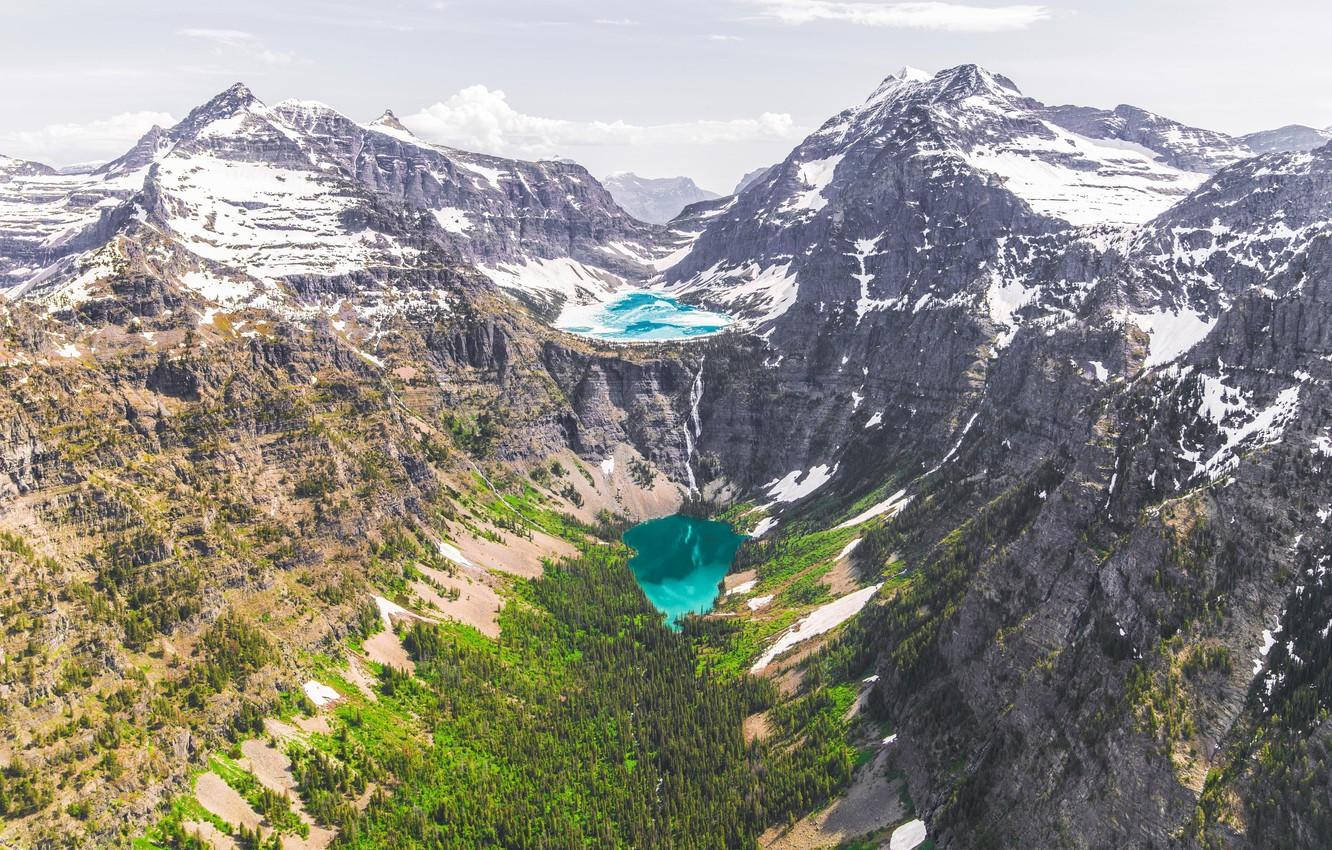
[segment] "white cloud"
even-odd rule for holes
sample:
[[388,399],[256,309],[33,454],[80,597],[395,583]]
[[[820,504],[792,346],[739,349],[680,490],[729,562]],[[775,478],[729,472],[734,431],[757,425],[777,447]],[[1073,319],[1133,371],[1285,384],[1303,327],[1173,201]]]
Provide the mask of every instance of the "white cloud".
[[758,8],[760,17],[777,20],[789,24],[803,24],[818,21],[840,21],[864,26],[954,31],[991,32],[1023,29],[1051,16],[1047,6],[1026,4],[999,6],[980,6],[943,2],[884,2],[880,0],[743,0],[747,4]]
[[255,34],[239,30],[200,28],[186,28],[178,31],[178,35],[201,40],[212,44],[214,53],[218,55],[259,61],[264,64],[278,66],[295,64],[298,60],[293,53],[269,49]]
[[512,108],[502,90],[492,90],[481,84],[463,89],[445,100],[402,118],[403,123],[424,139],[465,149],[513,157],[538,158],[564,153],[577,146],[688,145],[795,138],[800,132],[789,114],[765,113],[757,117],[726,120],[703,120],[647,125],[632,124],[622,121],[579,121],[527,115]]
[[154,125],[168,127],[175,123],[171,115],[161,112],[141,111],[123,113],[103,119],[80,124],[72,123],[53,124],[36,130],[0,132],[0,152],[10,155],[58,165],[114,158],[125,152]]
[[741,37],[733,35],[717,34],[712,34],[708,36],[708,40],[719,42],[736,42],[743,41]]

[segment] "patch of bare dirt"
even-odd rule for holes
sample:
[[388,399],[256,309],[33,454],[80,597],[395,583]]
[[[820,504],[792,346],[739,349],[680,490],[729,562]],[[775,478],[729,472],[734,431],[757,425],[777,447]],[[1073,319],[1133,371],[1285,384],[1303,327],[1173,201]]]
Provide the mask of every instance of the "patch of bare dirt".
[[280,720],[270,717],[268,717],[263,720],[265,732],[276,740],[282,742],[295,739],[299,740],[303,738],[302,733],[294,727]]
[[757,571],[754,569],[751,569],[729,574],[724,577],[724,591],[728,593],[738,586],[748,582],[757,580]]
[[823,810],[801,819],[789,828],[773,827],[760,837],[759,844],[763,850],[811,850],[836,846],[845,841],[884,829],[902,820],[905,814],[899,794],[900,779],[888,779],[888,748],[882,748],[874,759],[860,769],[846,793]]
[[533,530],[531,539],[503,532],[501,542],[468,536],[465,532],[456,536],[453,543],[469,561],[484,569],[530,578],[542,575],[544,560],[578,555],[577,550],[572,544],[539,531]]
[[[434,581],[434,585],[419,580],[413,583],[412,589],[420,599],[435,606],[441,614],[474,627],[489,637],[498,637],[499,629],[497,615],[504,602],[492,585],[493,579],[480,571],[459,567],[457,575],[452,575],[423,566],[421,571]],[[456,598],[451,598],[451,591],[456,593]]]
[[[566,450],[555,456],[568,471],[568,475],[554,483],[553,492],[571,485],[583,500],[581,505],[565,504],[564,509],[585,522],[595,522],[597,513],[603,509],[622,515],[635,522],[668,515],[676,512],[683,501],[682,491],[666,475],[628,444],[619,444],[612,448],[609,457],[614,459],[608,474],[604,459],[589,462]],[[651,481],[646,488],[634,480],[633,469],[636,464],[646,464],[652,475]],[[579,471],[579,466],[591,476],[591,482]]]
[[243,826],[256,830],[263,820],[238,792],[233,789],[217,774],[210,771],[198,776],[195,787],[195,797],[205,809],[233,826]]
[[336,835],[335,831],[314,825],[310,825],[308,838],[303,838],[298,835],[286,834],[281,837],[281,845],[284,850],[326,850],[331,844]]
[[290,761],[285,754],[270,744],[254,739],[244,741],[241,745],[242,758],[237,762],[241,767],[254,775],[261,784],[273,791],[282,794],[296,795],[296,781],[290,771]]
[[260,783],[271,790],[289,796],[294,810],[310,828],[309,838],[292,835],[283,836],[282,843],[283,850],[323,850],[330,845],[336,835],[335,831],[318,826],[306,811],[297,791],[297,784],[290,770],[291,764],[286,755],[271,745],[258,740],[251,739],[242,743],[240,765],[254,775]]
[[363,648],[367,657],[380,664],[414,672],[414,664],[403,646],[401,641],[397,634],[390,628],[385,628],[364,641]]
[[316,733],[328,735],[332,733],[332,729],[329,723],[327,715],[321,711],[313,716],[297,718],[296,723],[297,727],[303,731],[309,733]]
[[858,571],[849,557],[840,559],[822,578],[822,582],[830,591],[833,595],[839,597],[860,589],[863,585],[859,578]]
[[222,832],[210,822],[204,821],[186,821],[181,824],[187,834],[192,834],[200,838],[214,850],[237,850],[237,844],[230,836]]
[[746,743],[767,739],[772,733],[772,727],[765,711],[747,716],[743,722],[742,731]]
[[797,645],[786,655],[766,666],[760,674],[773,679],[782,695],[791,696],[797,692],[802,681],[804,673],[800,666],[803,661],[821,648],[827,640],[824,634]]
[[348,665],[345,677],[347,681],[356,686],[365,697],[373,702],[377,702],[377,695],[374,689],[376,682],[374,678],[369,672],[360,658],[355,655],[348,653],[347,658]]

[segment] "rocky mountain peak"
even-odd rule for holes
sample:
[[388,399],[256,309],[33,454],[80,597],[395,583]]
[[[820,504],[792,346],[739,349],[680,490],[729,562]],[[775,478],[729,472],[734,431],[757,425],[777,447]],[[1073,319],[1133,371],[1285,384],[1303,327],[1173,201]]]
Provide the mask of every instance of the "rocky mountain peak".
[[912,110],[923,110],[946,123],[958,123],[951,119],[961,115],[969,116],[960,123],[975,127],[1003,122],[1005,117],[1029,112],[1041,104],[1024,96],[1010,79],[973,64],[965,64],[931,74],[908,67],[886,78],[863,103],[834,117],[819,132],[832,133],[845,140],[874,136],[900,123],[903,115]]
[[217,121],[238,117],[246,113],[254,113],[264,110],[264,105],[245,84],[238,82],[229,87],[189,113],[183,120],[169,130],[170,135],[175,141],[195,137],[207,126]]
[[903,65],[896,74],[892,75],[889,79],[895,79],[899,81],[916,82],[923,82],[932,78],[933,74],[927,71],[907,65]]
[[213,97],[200,108],[219,115],[230,115],[240,111],[263,105],[247,85],[241,82],[237,82]]
[[385,109],[383,113],[371,123],[371,127],[386,128],[402,133],[412,135],[409,129],[403,125],[392,109]]
[[994,73],[976,64],[965,64],[941,71],[929,81],[944,97],[959,99],[975,96],[991,96],[1006,97],[1022,94],[1016,85],[1004,75]]
[[172,144],[168,130],[154,124],[135,144],[131,149],[121,156],[94,170],[94,174],[115,175],[134,171],[150,164],[166,149]]

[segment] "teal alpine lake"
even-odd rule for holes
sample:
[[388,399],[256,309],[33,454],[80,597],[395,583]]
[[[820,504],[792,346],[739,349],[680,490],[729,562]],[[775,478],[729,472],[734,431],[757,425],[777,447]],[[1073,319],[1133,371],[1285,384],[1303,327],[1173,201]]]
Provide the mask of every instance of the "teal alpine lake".
[[718,333],[733,321],[726,315],[681,303],[662,293],[639,290],[631,290],[614,294],[607,301],[567,307],[554,324],[557,328],[574,334],[616,341],[658,341],[684,339]]
[[711,609],[718,593],[718,584],[729,570],[736,551],[744,538],[733,531],[726,523],[674,515],[639,524],[625,532],[623,541],[637,552],[628,563],[638,583],[654,606],[666,615],[668,623],[674,625],[680,616],[689,613],[705,613]]

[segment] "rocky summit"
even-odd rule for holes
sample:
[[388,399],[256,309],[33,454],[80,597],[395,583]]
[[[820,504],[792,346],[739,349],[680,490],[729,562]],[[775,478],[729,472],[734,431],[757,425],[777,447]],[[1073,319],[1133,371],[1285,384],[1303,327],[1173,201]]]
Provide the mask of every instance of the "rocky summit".
[[[1332,143],[1304,126],[1233,138],[1133,107],[1046,106],[1001,73],[965,64],[932,74],[905,67],[720,199],[687,180],[597,179],[567,160],[522,161],[440,147],[388,112],[363,123],[314,101],[265,102],[238,83],[104,165],[74,172],[0,156],[0,575],[0,847],[426,847],[1317,847],[1332,826],[1328,754],[1332,744],[1332,537]],[[745,536],[712,602],[668,622],[634,581],[631,525],[674,514],[724,521]],[[594,319],[629,295],[693,329],[668,339],[632,318],[601,334]]]

